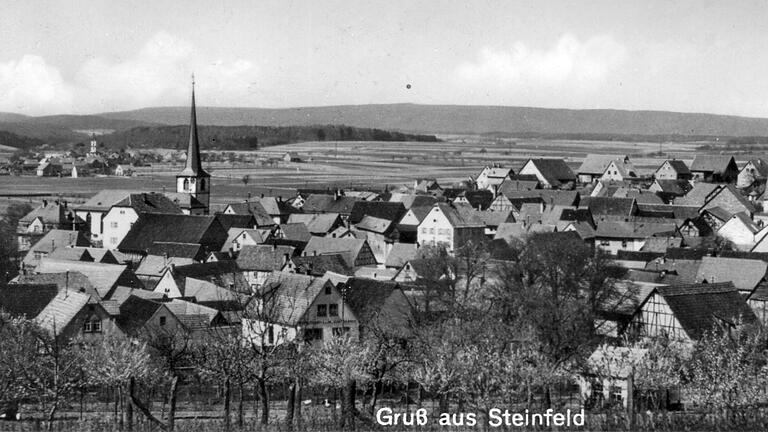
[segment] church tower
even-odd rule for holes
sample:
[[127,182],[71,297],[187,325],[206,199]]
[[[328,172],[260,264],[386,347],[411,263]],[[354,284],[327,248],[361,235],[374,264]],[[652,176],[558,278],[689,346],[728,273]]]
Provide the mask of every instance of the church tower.
[[90,153],[93,154],[97,153],[97,142],[95,134],[92,133],[90,143]]
[[204,207],[204,213],[208,215],[210,198],[210,175],[202,169],[197,129],[194,84],[194,77],[192,83],[192,90],[191,113],[189,131],[189,139],[186,162],[183,170],[176,176],[177,184],[177,192],[187,194],[201,203]]

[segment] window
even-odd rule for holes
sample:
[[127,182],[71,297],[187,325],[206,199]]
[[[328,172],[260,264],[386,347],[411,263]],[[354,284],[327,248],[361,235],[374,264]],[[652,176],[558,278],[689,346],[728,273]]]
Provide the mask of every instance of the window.
[[90,320],[86,320],[84,324],[83,332],[86,333],[91,333],[92,331],[91,321]]
[[429,230],[429,234],[433,234],[435,233],[435,229],[434,228],[430,228]]
[[328,312],[329,316],[333,317],[337,317],[338,315],[338,304],[332,304],[328,305]]
[[627,248],[628,244],[627,240],[622,240],[622,248]]
[[159,322],[160,326],[165,326],[166,324],[166,317],[163,316],[159,318]]
[[325,294],[327,295],[331,295],[332,293],[332,287],[330,285],[326,285],[325,288]]
[[125,210],[121,210],[118,212],[122,215],[126,214],[125,213]]
[[111,237],[110,240],[111,244],[116,245],[117,245],[118,241],[118,238],[116,237]]
[[89,318],[84,322],[83,331],[85,333],[99,333],[102,331],[101,320],[97,318]]
[[600,240],[600,245],[603,246],[610,246],[610,242],[607,240]]
[[323,304],[319,305],[317,305],[317,316],[320,317],[326,317],[327,315],[327,305]]
[[110,225],[111,228],[118,228],[118,222],[111,222]]
[[304,340],[305,342],[309,342],[315,340],[322,340],[323,338],[323,334],[322,329],[318,328],[310,328],[304,330]]

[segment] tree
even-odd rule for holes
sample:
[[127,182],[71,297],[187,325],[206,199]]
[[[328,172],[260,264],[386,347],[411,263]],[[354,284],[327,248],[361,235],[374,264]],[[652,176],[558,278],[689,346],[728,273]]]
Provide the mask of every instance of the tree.
[[18,411],[19,402],[34,395],[35,365],[38,360],[36,348],[36,334],[39,330],[31,321],[18,317],[13,317],[0,310],[0,407],[4,407],[6,413],[12,415]]
[[[615,303],[620,296],[614,282],[623,272],[612,266],[609,259],[599,251],[594,251],[577,237],[561,233],[543,233],[530,236],[523,248],[517,263],[509,263],[498,266],[495,286],[490,289],[490,304],[498,316],[508,324],[530,333],[534,344],[552,369],[547,375],[558,375],[561,371],[585,360],[601,339],[593,324],[600,321],[602,311],[607,305]],[[549,391],[545,392],[545,401],[549,402]]]
[[11,278],[15,277],[18,271],[18,244],[16,232],[19,220],[27,214],[32,211],[32,207],[26,203],[14,203],[9,205],[0,221],[0,282],[5,282]]
[[367,382],[370,378],[365,367],[370,356],[369,347],[355,340],[348,335],[340,335],[332,338],[321,345],[314,347],[312,354],[313,364],[314,381],[334,388],[341,391],[341,415],[339,428],[345,430],[355,430],[355,419],[358,413],[356,407],[355,396],[357,385]]
[[146,379],[155,373],[149,352],[146,343],[135,340],[119,337],[108,337],[95,344],[84,347],[85,368],[89,383],[97,384],[116,388],[118,404],[121,408],[119,423],[121,430],[124,422],[128,431],[133,429],[133,403],[131,399],[137,381]]
[[250,181],[250,176],[246,174],[245,176],[244,174],[241,180],[245,187],[246,186],[247,186]]

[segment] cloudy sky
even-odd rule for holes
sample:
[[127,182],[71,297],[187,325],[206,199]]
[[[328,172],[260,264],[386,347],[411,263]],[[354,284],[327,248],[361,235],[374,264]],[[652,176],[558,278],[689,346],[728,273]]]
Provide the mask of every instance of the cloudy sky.
[[0,20],[0,110],[27,114],[86,113],[187,104],[190,73],[196,73],[199,104],[215,106],[283,107],[404,102],[419,103],[670,110],[768,117],[768,2],[762,1],[516,1],[393,1],[262,1],[172,1],[4,0]]

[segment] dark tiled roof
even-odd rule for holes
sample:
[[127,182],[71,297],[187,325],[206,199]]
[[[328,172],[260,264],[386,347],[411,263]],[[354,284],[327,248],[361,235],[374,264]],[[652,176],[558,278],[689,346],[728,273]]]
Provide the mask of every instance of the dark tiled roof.
[[683,196],[693,188],[689,181],[683,180],[661,180],[657,179],[655,181],[661,189],[661,193],[671,194],[679,196]]
[[617,260],[641,261],[646,263],[651,261],[654,259],[664,256],[664,253],[654,252],[630,251],[626,251],[620,250],[617,254]]
[[302,207],[302,211],[309,213],[337,213],[345,215],[349,215],[358,199],[354,197],[338,196],[334,195],[312,194],[307,197],[303,206]]
[[114,206],[123,207],[128,207],[132,208],[138,213],[158,213],[181,214],[182,210],[177,204],[163,194],[155,193],[132,193],[125,197],[125,198],[114,204]]
[[667,161],[674,170],[679,174],[690,174],[690,170],[686,163],[682,160],[677,159],[673,159]]
[[289,223],[285,224],[281,224],[280,227],[284,239],[289,240],[295,240],[303,242],[308,242],[312,235],[304,223]]
[[714,172],[716,173],[725,171],[730,163],[733,159],[733,156],[719,155],[697,155],[694,159],[690,167],[690,171],[709,172]]
[[202,245],[195,243],[156,242],[154,242],[147,251],[148,255],[166,256],[170,257],[189,258],[198,261],[205,259],[205,253]]
[[358,224],[366,215],[381,219],[384,219],[392,221],[398,221],[406,212],[405,206],[399,202],[369,201],[356,201],[353,206],[349,218],[349,222],[352,224]]
[[23,284],[48,285],[56,285],[59,289],[79,292],[81,291],[98,298],[100,297],[89,279],[82,273],[75,271],[58,273],[47,273],[20,275],[18,278],[18,283]]
[[610,163],[615,160],[619,160],[621,161],[625,160],[626,156],[618,155],[588,154],[577,171],[579,174],[602,175]]
[[488,209],[493,201],[494,197],[492,192],[488,190],[480,190],[476,191],[469,191],[465,192],[464,197],[468,202],[470,206],[474,209],[479,209],[483,211]]
[[58,287],[54,284],[40,284],[20,283],[0,286],[0,308],[12,315],[17,316],[23,316],[30,319],[35,317],[51,302],[58,292]]
[[402,291],[401,284],[396,282],[359,278],[349,278],[344,290],[346,302],[353,311],[362,327],[375,326],[380,330],[396,331],[401,336],[405,336],[408,329],[408,324],[412,318],[410,305]]
[[619,198],[597,197],[584,197],[581,202],[580,207],[584,207],[588,208],[594,217],[605,216],[620,216],[627,217],[631,216],[636,202],[634,198]]
[[285,264],[287,254],[289,259],[295,255],[295,248],[289,246],[267,245],[249,245],[242,248],[236,260],[237,266],[240,270],[255,271],[261,271],[268,272],[281,270]]
[[135,335],[157,311],[163,304],[159,302],[139,297],[131,294],[120,306],[120,314],[117,320],[118,325],[127,333],[131,335]]
[[253,229],[256,225],[256,221],[252,214],[230,214],[218,213],[214,215],[216,219],[227,232],[232,228]]
[[657,292],[662,296],[685,331],[693,339],[699,339],[708,331],[713,330],[723,321],[733,325],[738,319],[747,324],[756,323],[757,319],[754,313],[731,282],[718,283],[677,285],[657,287]]
[[547,158],[540,158],[538,159],[531,159],[528,161],[533,163],[548,183],[555,185],[562,183],[566,183],[570,181],[575,181],[576,177],[572,170],[568,166],[563,159]]
[[145,214],[141,214],[117,248],[122,251],[133,251],[146,253],[156,242],[199,244],[206,246],[213,250],[220,250],[227,238],[227,233],[214,216],[199,216],[168,214]]
[[326,254],[328,255],[306,256],[298,256],[291,259],[296,267],[296,272],[313,276],[323,276],[327,271],[343,275],[353,275],[353,270],[347,264],[342,254]]

